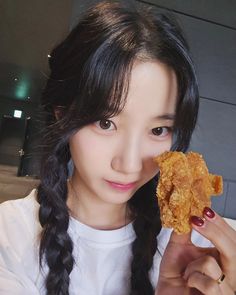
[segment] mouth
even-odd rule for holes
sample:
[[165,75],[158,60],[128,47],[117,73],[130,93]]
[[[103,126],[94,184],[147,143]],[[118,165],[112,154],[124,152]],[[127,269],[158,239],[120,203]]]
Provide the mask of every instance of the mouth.
[[137,182],[127,183],[120,183],[106,180],[106,181],[110,187],[119,191],[125,192],[131,190],[136,186]]

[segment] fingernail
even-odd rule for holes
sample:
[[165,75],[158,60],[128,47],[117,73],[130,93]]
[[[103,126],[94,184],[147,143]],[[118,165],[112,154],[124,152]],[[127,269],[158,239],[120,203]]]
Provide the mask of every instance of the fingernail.
[[203,226],[204,222],[205,221],[201,218],[197,216],[191,216],[190,219],[191,223],[193,223],[195,225],[200,227]]
[[215,217],[215,213],[214,212],[211,208],[207,207],[205,207],[203,211],[203,214],[210,218],[214,218]]

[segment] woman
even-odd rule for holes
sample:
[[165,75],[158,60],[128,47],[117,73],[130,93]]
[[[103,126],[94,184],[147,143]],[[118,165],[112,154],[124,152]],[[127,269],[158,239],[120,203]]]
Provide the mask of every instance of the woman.
[[[143,6],[134,10],[119,3],[105,1],[91,8],[63,42],[52,51],[50,61],[51,74],[42,97],[42,104],[46,113],[45,152],[42,162],[41,179],[38,189],[22,200],[7,202],[1,206],[1,223],[4,230],[0,243],[2,251],[0,277],[0,292],[8,294],[116,294],[196,294],[196,289],[205,294],[212,294],[213,285],[215,294],[232,294],[236,287],[236,264],[233,260],[236,250],[235,231],[225,224],[222,219],[208,208],[204,210],[210,217],[203,223],[196,217],[192,217],[193,226],[201,235],[194,232],[192,238],[195,244],[190,243],[190,236],[177,236],[161,226],[158,206],[155,195],[158,168],[153,161],[153,157],[168,150],[186,151],[197,119],[199,97],[194,69],[187,45],[176,23],[167,16],[153,12]],[[72,159],[74,168],[71,176],[68,170],[68,163]],[[209,239],[216,246],[202,250],[196,246],[210,246]]]

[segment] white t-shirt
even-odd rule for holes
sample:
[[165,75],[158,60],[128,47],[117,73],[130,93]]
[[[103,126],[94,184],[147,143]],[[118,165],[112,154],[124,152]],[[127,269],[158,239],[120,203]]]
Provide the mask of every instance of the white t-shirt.
[[[131,223],[124,227],[116,230],[98,230],[85,225],[71,217],[68,231],[73,241],[74,245],[73,253],[75,261],[74,267],[70,275],[70,281],[69,294],[72,295],[127,295],[130,284],[130,265],[132,257],[131,245],[135,238],[135,233]],[[38,213],[39,205],[36,200],[36,192],[34,189],[30,195],[25,198],[6,202],[0,205],[0,294],[15,295],[42,295],[46,294],[44,286],[44,279],[48,270],[47,265],[40,269],[38,256],[39,242],[39,236],[41,231],[41,227],[38,220]],[[161,257],[157,250],[154,258],[153,267],[150,273],[150,279],[155,289],[157,282]],[[163,253],[170,236],[171,230],[163,228],[157,238],[159,251]],[[195,244],[205,247],[209,246],[210,242],[193,231],[192,240]]]

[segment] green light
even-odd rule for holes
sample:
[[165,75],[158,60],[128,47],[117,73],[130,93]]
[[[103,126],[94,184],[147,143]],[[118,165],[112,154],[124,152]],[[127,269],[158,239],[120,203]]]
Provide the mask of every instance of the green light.
[[27,100],[28,95],[29,97],[30,80],[27,74],[28,73],[22,73],[22,76],[17,80],[15,88],[15,97],[20,100]]
[[28,95],[29,86],[28,81],[24,81],[24,80],[20,82],[19,81],[19,85],[17,85],[15,93],[16,97],[21,100],[26,100],[26,99]]

